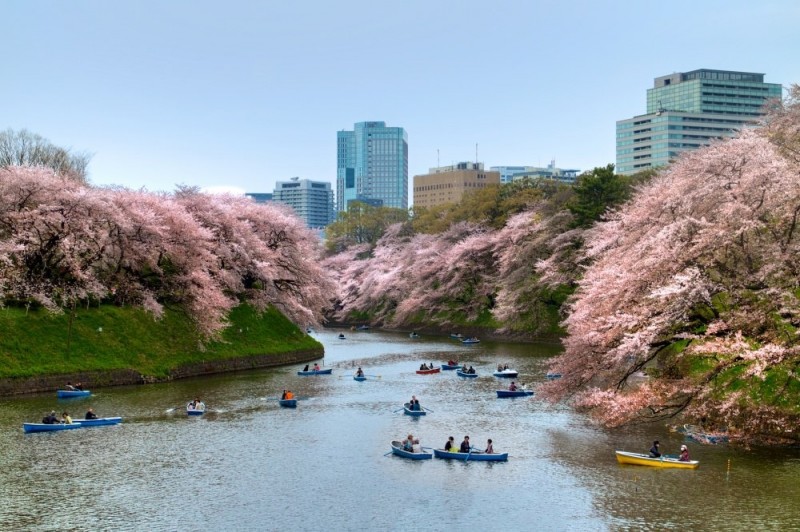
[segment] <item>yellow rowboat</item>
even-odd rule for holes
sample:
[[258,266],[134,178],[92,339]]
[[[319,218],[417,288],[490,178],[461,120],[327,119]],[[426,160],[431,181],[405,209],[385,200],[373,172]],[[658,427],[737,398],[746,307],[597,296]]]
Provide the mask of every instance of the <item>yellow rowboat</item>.
[[615,451],[617,460],[621,464],[641,465],[662,468],[671,468],[694,469],[699,468],[699,461],[681,461],[675,458],[667,457],[664,456],[656,458],[651,457],[647,454],[643,454],[621,451]]

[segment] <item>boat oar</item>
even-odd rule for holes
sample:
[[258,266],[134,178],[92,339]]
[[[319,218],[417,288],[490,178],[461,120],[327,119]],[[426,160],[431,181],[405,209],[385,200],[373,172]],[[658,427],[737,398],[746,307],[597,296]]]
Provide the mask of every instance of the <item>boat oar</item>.
[[434,411],[426,407],[421,407],[425,410],[429,412],[434,413]]
[[473,447],[471,446],[466,458],[465,457],[465,462],[469,460],[470,457],[473,449]]
[[395,413],[399,412],[403,410],[404,410],[404,406],[403,408],[398,409],[392,412]]
[[369,375],[365,374],[366,377],[377,378],[381,378],[381,375]]

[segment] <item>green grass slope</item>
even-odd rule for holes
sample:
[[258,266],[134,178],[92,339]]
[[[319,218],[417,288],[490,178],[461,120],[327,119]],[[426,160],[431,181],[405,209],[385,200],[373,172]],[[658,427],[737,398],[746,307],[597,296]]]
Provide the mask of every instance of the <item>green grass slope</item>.
[[54,374],[67,374],[89,371],[132,369],[143,375],[165,377],[172,369],[188,364],[270,354],[280,354],[304,350],[322,350],[322,346],[273,308],[260,315],[249,306],[241,306],[233,310],[229,318],[231,325],[224,332],[220,341],[202,343],[189,319],[179,311],[166,310],[162,319],[156,320],[142,309],[104,306],[76,310],[71,329],[68,314],[55,315],[43,310],[27,311],[23,308],[8,307],[0,309],[0,378],[29,377]]

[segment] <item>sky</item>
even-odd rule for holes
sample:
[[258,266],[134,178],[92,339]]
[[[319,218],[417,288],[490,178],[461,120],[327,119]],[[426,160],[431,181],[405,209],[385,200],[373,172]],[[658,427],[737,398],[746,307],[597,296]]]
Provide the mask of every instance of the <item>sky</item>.
[[615,162],[615,122],[646,112],[646,91],[658,76],[704,68],[765,73],[767,83],[800,84],[800,3],[795,0],[681,0],[665,1],[490,0],[317,1],[93,0],[2,0],[0,43],[5,51],[0,78],[0,129],[28,130],[72,151],[91,154],[90,183],[169,192],[177,185],[271,193],[276,182],[298,177],[336,183],[336,133],[362,121],[380,121],[406,129],[409,142],[409,183],[432,167],[477,159],[489,166],[517,165],[546,166],[553,159],[558,167],[585,170]]

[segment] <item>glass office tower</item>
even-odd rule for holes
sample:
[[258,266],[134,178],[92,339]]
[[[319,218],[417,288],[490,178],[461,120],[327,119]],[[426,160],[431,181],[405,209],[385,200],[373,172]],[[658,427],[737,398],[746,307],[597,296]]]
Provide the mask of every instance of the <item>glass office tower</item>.
[[337,196],[336,200],[337,212],[347,211],[349,202],[356,200],[375,205],[404,209],[408,209],[408,147],[407,134],[402,127],[387,127],[385,122],[361,122],[355,124],[353,131],[337,131]]
[[335,220],[333,200],[333,191],[329,182],[320,182],[294,177],[289,181],[277,181],[273,195],[273,201],[290,205],[309,228],[323,228]]
[[647,90],[647,114],[616,122],[616,171],[620,174],[631,174],[643,170],[667,165],[682,152],[703,147],[720,138],[732,136],[743,127],[754,125],[763,114],[763,106],[768,100],[782,97],[782,85],[764,82],[764,74],[717,70],[702,69],[684,73],[676,73],[655,78],[653,88]]

